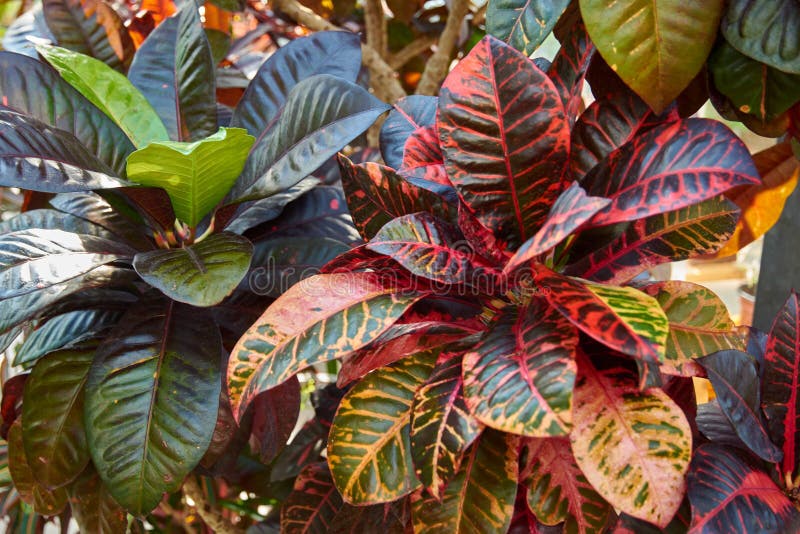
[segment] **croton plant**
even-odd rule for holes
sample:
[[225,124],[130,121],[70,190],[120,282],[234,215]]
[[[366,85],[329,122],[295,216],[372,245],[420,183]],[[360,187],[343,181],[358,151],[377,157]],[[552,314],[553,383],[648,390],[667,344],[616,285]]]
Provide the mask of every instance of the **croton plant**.
[[[74,517],[84,532],[173,532],[196,528],[253,532],[791,532],[799,529],[800,303],[793,293],[769,334],[735,326],[719,297],[696,283],[652,280],[648,272],[661,263],[714,254],[727,255],[767,231],[798,179],[790,139],[754,156],[725,124],[692,116],[708,98],[722,115],[768,136],[796,135],[799,11],[794,0],[737,0],[690,3],[673,0],[490,0],[486,7],[486,35],[457,62],[436,96],[410,96],[388,106],[362,88],[361,41],[353,32],[330,31],[292,40],[257,68],[258,52],[238,74],[190,1],[148,34],[131,32],[112,8],[99,0],[44,0],[6,41],[35,57],[0,51],[0,186],[23,190],[24,211],[0,223],[0,348],[13,347],[13,365],[23,372],[3,381],[0,495],[10,530],[37,533],[48,516]],[[356,138],[391,108],[380,130],[380,150],[352,151]],[[529,57],[553,30],[562,45],[552,61]],[[694,379],[709,378],[717,399],[698,406]],[[47,37],[52,43],[26,49],[25,36]],[[314,406],[298,423],[304,398]],[[243,2],[218,1],[231,9],[245,9]]]

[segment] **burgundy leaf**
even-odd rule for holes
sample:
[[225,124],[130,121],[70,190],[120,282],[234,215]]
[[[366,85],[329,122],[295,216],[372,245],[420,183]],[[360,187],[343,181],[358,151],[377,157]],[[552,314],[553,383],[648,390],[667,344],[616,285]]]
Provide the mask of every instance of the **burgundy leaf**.
[[766,473],[755,469],[742,460],[733,450],[714,444],[703,444],[695,451],[688,476],[688,494],[692,511],[692,520],[689,532],[693,534],[714,534],[724,532],[796,532],[800,522],[800,515],[790,501]]
[[553,81],[562,101],[570,124],[574,122],[580,111],[583,104],[581,95],[584,83],[585,76],[595,51],[595,49],[583,24],[579,23],[574,25],[570,30],[568,37],[564,42],[554,58],[548,74]]
[[386,164],[395,169],[399,168],[402,164],[404,147],[407,139],[414,131],[421,127],[434,124],[436,119],[437,101],[436,97],[413,95],[401,99],[396,103],[382,126],[379,139],[380,143],[381,153]]
[[584,190],[575,182],[558,197],[550,212],[546,221],[536,234],[519,248],[504,268],[504,272],[509,272],[548,251],[565,239],[600,210],[610,203],[608,199],[587,196]]
[[460,196],[481,222],[513,250],[536,232],[563,188],[569,149],[569,127],[559,95],[550,79],[523,54],[493,37],[487,36],[481,40],[447,77],[440,93],[438,125],[447,172]]
[[639,219],[652,215],[673,211],[715,197],[735,186],[760,183],[757,171],[747,148],[739,138],[722,123],[706,119],[688,119],[654,128],[613,152],[580,181],[590,195],[612,198],[612,203],[593,218],[591,225],[598,226]]
[[763,395],[761,404],[768,421],[768,426],[771,438],[783,451],[782,472],[796,474],[800,460],[800,336],[798,306],[798,294],[793,291],[774,321],[766,346],[761,390]]
[[287,442],[293,431],[300,412],[300,384],[295,376],[286,382],[257,396],[251,405],[253,416],[251,436],[254,445],[253,450],[257,452],[261,461],[265,464],[269,464],[277,455]]

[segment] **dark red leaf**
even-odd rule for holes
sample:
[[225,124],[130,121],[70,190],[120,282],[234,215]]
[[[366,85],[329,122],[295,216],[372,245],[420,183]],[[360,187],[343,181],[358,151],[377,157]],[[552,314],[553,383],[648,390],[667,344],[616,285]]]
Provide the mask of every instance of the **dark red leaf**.
[[292,377],[291,379],[280,385],[257,396],[250,408],[253,412],[251,437],[254,444],[253,449],[264,464],[269,464],[277,455],[287,442],[293,431],[300,412],[300,384],[296,377]]
[[372,251],[365,244],[354,248],[334,258],[321,268],[320,272],[324,273],[351,272],[360,270],[371,269],[377,271],[381,271],[386,269],[394,271],[398,266],[397,262],[388,257]]
[[463,202],[459,202],[458,207],[458,225],[468,243],[471,245],[474,250],[479,251],[494,263],[500,265],[505,264],[508,259],[512,254],[506,250],[506,243],[501,241],[487,228],[478,219]]
[[403,160],[399,173],[408,180],[421,187],[432,190],[441,196],[451,194],[452,196],[449,200],[456,202],[455,192],[449,180],[444,164],[443,154],[439,142],[438,130],[435,124],[417,129],[409,136],[404,147]]
[[25,383],[31,373],[25,373],[16,375],[7,380],[2,386],[2,402],[0,406],[0,414],[2,417],[2,427],[0,427],[0,437],[6,441],[8,432],[10,427],[21,413],[22,409],[22,399]]
[[587,196],[584,190],[575,182],[559,196],[551,210],[544,224],[533,237],[524,243],[516,252],[504,268],[504,272],[508,272],[534,259],[538,256],[548,251],[565,239],[598,212],[610,203],[608,199]]
[[766,346],[761,390],[763,395],[761,405],[767,418],[770,437],[783,451],[782,472],[796,475],[800,461],[800,336],[798,304],[798,294],[793,291],[774,321]]
[[553,81],[560,96],[565,109],[567,117],[571,125],[575,121],[583,104],[581,93],[583,88],[585,76],[595,51],[595,48],[582,22],[573,25],[561,47],[554,58],[548,74]]
[[687,119],[653,128],[612,153],[580,181],[590,195],[611,198],[612,203],[596,215],[591,224],[598,226],[639,219],[652,215],[673,211],[715,197],[735,186],[760,183],[757,171],[747,148],[738,137],[720,122],[707,119]]
[[397,169],[402,165],[404,148],[407,139],[418,128],[434,124],[436,119],[437,97],[413,95],[401,99],[396,103],[382,126],[379,139],[382,157],[388,166]]
[[563,188],[569,149],[569,127],[560,98],[551,80],[524,55],[501,41],[487,35],[447,76],[440,93],[438,125],[448,175],[459,194],[481,222],[513,250],[536,232]]
[[765,472],[756,470],[745,462],[732,450],[716,444],[703,444],[695,451],[688,476],[688,494],[692,511],[691,533],[702,534],[714,534],[724,532],[796,532],[800,524],[800,515],[791,502]]

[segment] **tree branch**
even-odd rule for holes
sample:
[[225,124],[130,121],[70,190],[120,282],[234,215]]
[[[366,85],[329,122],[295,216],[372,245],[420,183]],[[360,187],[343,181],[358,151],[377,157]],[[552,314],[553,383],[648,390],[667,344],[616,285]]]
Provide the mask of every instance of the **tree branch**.
[[205,524],[218,534],[244,534],[245,530],[233,524],[228,520],[216,509],[208,503],[205,494],[194,476],[190,474],[184,481],[183,490],[184,495],[194,501],[196,510],[198,514]]
[[428,49],[435,44],[437,40],[435,36],[429,35],[419,37],[394,54],[390,54],[387,61],[389,66],[393,69],[397,70],[404,66],[407,62]]
[[[383,96],[386,101],[393,103],[407,95],[397,78],[394,70],[387,64],[376,50],[368,45],[362,44],[362,57],[364,65],[371,70],[371,84],[376,93]],[[337,30],[341,29],[294,0],[273,0],[273,7],[280,10],[300,24],[314,31]]]
[[388,31],[386,18],[384,14],[381,0],[366,0],[364,4],[367,44],[377,51],[382,58],[386,58],[388,49],[387,45]]
[[439,86],[447,74],[452,54],[455,49],[462,22],[469,11],[469,0],[453,0],[445,27],[439,39],[436,50],[428,62],[417,87],[416,93],[424,95],[435,95]]

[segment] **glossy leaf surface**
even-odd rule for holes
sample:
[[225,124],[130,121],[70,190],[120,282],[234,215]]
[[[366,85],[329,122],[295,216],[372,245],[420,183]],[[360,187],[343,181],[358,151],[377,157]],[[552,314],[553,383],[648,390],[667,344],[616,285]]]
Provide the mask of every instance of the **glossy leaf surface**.
[[486,429],[478,440],[466,454],[456,475],[446,488],[441,500],[421,492],[412,495],[412,519],[414,530],[442,534],[454,534],[488,532],[506,532],[513,516],[518,474],[518,438],[492,429]]
[[441,496],[448,483],[459,469],[463,455],[479,435],[482,425],[470,414],[463,395],[463,383],[460,357],[456,356],[445,359],[440,358],[427,380],[415,393],[411,430],[411,443],[413,456],[418,475],[424,487],[435,497]]
[[264,134],[273,123],[286,100],[291,89],[304,79],[317,74],[328,74],[339,77],[352,83],[356,81],[361,63],[361,53],[360,42],[357,34],[343,31],[327,31],[314,33],[302,39],[296,39],[281,47],[266,60],[261,66],[234,110],[230,126],[245,128],[251,135],[258,137]]
[[293,491],[284,502],[281,508],[281,531],[288,534],[307,533],[324,533],[329,531],[334,518],[341,508],[343,503],[341,497],[336,489],[327,462],[311,464],[305,467],[295,481]]
[[687,119],[682,121],[653,128],[609,155],[607,159],[593,169],[581,182],[589,195],[612,198],[612,203],[592,219],[594,225],[602,225],[635,220],[647,216],[676,210],[714,197],[735,186],[760,183],[758,174],[747,149],[740,139],[721,123],[707,119]]
[[3,105],[75,136],[95,156],[120,175],[124,175],[125,167],[125,158],[135,148],[123,131],[108,117],[62,79],[52,67],[28,57],[8,52],[0,52],[0,71],[3,75],[0,79],[0,93],[3,97]]
[[746,55],[783,71],[800,74],[800,7],[795,2],[762,0],[732,0],[729,4],[721,23],[721,30],[725,39]]
[[250,199],[267,197],[290,187],[313,172],[372,124],[388,107],[358,85],[326,74],[318,74],[305,79],[296,85],[289,93],[282,111],[272,127],[254,145],[241,176],[230,192],[229,199],[237,202]]
[[656,299],[666,315],[669,322],[669,330],[664,358],[661,368],[662,372],[684,376],[697,376],[704,371],[694,359],[721,350],[733,349],[744,350],[744,342],[738,333],[723,301],[709,289],[695,283],[676,281],[651,283],[642,290]]
[[700,70],[713,46],[723,8],[723,0],[711,0],[700,5],[688,5],[676,0],[626,0],[622,1],[600,0],[580,0],[581,13],[593,42],[609,66],[658,114],[680,94]]
[[212,235],[200,242],[177,249],[157,250],[136,254],[133,265],[137,272],[146,282],[174,300],[201,307],[213,306],[220,302],[234,290],[247,273],[250,265],[253,250],[252,245],[246,238],[227,232]]
[[463,371],[465,400],[475,417],[488,426],[511,433],[539,437],[564,435],[569,432],[572,422],[572,390],[574,385],[576,368],[574,361],[575,350],[578,340],[577,329],[562,315],[544,301],[534,298],[529,306],[507,309],[500,312],[476,347],[464,356]]
[[489,0],[486,16],[488,33],[506,42],[518,50],[529,56],[534,52],[550,33],[561,15],[569,4],[569,0],[558,0],[554,1],[546,0]]
[[620,368],[598,371],[586,357],[580,357],[574,396],[574,426],[570,439],[576,460],[587,479],[610,504],[626,513],[663,527],[669,523],[681,503],[685,489],[685,477],[691,455],[692,436],[689,424],[680,408],[661,390],[656,388],[640,391],[634,375]]
[[410,95],[396,102],[387,117],[381,129],[379,142],[382,156],[387,165],[394,169],[399,169],[403,163],[404,147],[409,136],[419,128],[435,124],[438,101],[436,97],[417,95]]
[[83,421],[84,409],[84,388],[97,344],[88,343],[72,348],[64,349],[49,354],[38,362],[26,383],[22,417],[23,442],[31,470],[37,481],[47,488],[55,488],[63,486],[77,477],[90,461]]
[[755,469],[736,454],[733,450],[714,444],[706,444],[700,446],[694,455],[688,477],[688,495],[692,510],[690,532],[700,534],[731,531],[752,532],[782,532],[797,526],[800,521],[800,516],[790,501],[775,484],[766,473]]
[[136,147],[141,148],[154,141],[165,141],[169,139],[169,135],[160,118],[147,100],[128,80],[125,76],[95,58],[77,53],[67,49],[53,46],[39,45],[37,50],[61,75],[71,85],[115,122],[121,128]]
[[132,308],[98,350],[86,384],[85,415],[86,432],[94,464],[116,501],[133,514],[148,514],[160,501],[163,493],[178,490],[185,477],[199,462],[210,442],[216,423],[220,386],[220,363],[222,345],[217,327],[206,312],[167,300],[152,300]]
[[8,468],[14,487],[23,501],[32,507],[34,511],[40,514],[50,516],[59,514],[67,504],[67,491],[64,487],[49,491],[35,479],[25,453],[22,441],[22,430],[21,421],[17,420],[10,427],[8,434]]
[[339,162],[342,173],[342,184],[346,195],[347,203],[355,225],[361,235],[367,240],[371,240],[385,224],[395,218],[419,212],[427,212],[446,220],[451,220],[453,209],[441,197],[426,189],[414,185],[388,167],[375,163],[354,164],[344,156],[339,156]]
[[214,65],[210,46],[204,32],[196,6],[187,3],[176,15],[165,20],[152,32],[136,52],[128,74],[130,81],[147,99],[163,122],[172,141],[197,141],[213,134],[218,130],[214,76]]
[[222,200],[239,175],[244,166],[248,151],[252,145],[254,139],[241,128],[221,128],[215,134],[196,142],[155,142],[131,154],[128,159],[127,172],[130,180],[143,185],[164,188],[170,196],[177,218],[193,227]]
[[525,467],[528,505],[538,520],[547,525],[555,525],[565,521],[564,529],[569,532],[589,533],[602,532],[612,511],[611,507],[589,483],[573,457],[568,438],[536,438],[526,441],[529,464]]
[[578,19],[570,28],[568,35],[561,37],[562,45],[556,54],[550,67],[547,71],[548,76],[553,80],[555,87],[561,98],[570,126],[572,126],[585,107],[582,96],[585,77],[596,48],[590,39],[582,22]]
[[410,436],[412,409],[415,392],[425,381],[433,367],[435,354],[418,353],[370,374],[352,388],[341,401],[332,425],[328,447],[328,462],[337,488],[346,502],[354,504],[372,504],[392,501],[410,493],[421,485],[414,468]]
[[781,464],[783,473],[797,473],[800,462],[800,401],[798,394],[800,387],[800,313],[798,309],[798,294],[793,291],[777,315],[774,322],[767,341],[762,370],[761,405],[768,422],[769,434],[773,442],[783,450],[784,457]]
[[299,371],[311,365],[343,357],[369,343],[395,322],[409,306],[418,299],[418,295],[402,296],[396,293],[397,288],[386,287],[374,273],[341,273],[312,276],[295,285],[280,297],[243,336],[231,352],[228,370],[228,387],[234,413],[239,419],[252,398],[260,392],[275,387]]
[[720,406],[742,440],[755,454],[769,462],[776,463],[783,459],[781,449],[773,444],[765,428],[761,407],[761,393],[759,387],[759,379],[754,360],[746,353],[735,350],[724,350],[702,357],[698,361],[707,372]]
[[445,80],[440,94],[438,126],[448,174],[459,195],[483,224],[513,249],[531,237],[545,219],[553,203],[563,188],[562,181],[566,166],[569,147],[569,130],[560,98],[551,81],[524,55],[497,39],[485,37],[457,65]]

